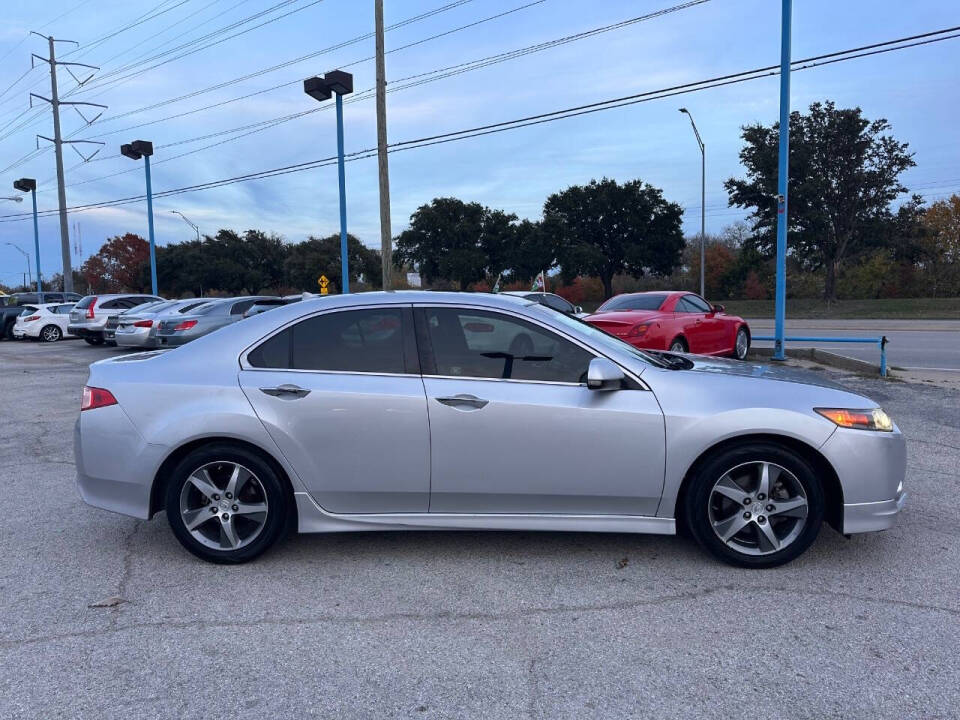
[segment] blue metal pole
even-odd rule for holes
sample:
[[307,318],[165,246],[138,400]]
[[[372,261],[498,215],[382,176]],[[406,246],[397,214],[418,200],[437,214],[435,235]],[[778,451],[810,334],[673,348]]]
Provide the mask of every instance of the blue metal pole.
[[780,79],[780,106],[778,190],[776,265],[775,326],[774,360],[785,360],[784,341],[786,274],[786,253],[788,218],[789,129],[790,111],[791,22],[792,10],[792,0],[782,0],[781,66]]
[[344,139],[342,97],[338,92],[336,98],[337,132],[340,220],[342,277],[341,284],[342,291],[345,295],[350,292],[349,287],[348,252],[345,180]]
[[150,162],[149,155],[144,155],[146,182],[147,203],[150,258],[152,294],[157,295],[158,291],[155,248],[154,221],[153,214]]
[[36,189],[31,190],[33,209],[33,218],[35,241],[35,257],[37,280],[37,293],[42,292],[42,283],[41,279],[39,239],[37,205],[36,196]]

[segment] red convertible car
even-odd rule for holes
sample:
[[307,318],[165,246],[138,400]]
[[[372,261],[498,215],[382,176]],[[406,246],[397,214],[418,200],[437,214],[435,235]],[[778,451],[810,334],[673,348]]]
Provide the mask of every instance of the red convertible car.
[[722,305],[712,305],[695,293],[675,292],[650,292],[623,294],[607,300],[594,314],[584,317],[585,321],[639,348],[712,355],[725,355],[744,360],[752,340],[749,327],[742,318],[726,314]]

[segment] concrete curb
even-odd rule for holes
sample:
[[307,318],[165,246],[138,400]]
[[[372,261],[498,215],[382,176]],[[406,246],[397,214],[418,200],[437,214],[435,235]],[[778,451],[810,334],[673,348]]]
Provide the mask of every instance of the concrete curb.
[[[878,365],[874,365],[870,362],[852,358],[817,348],[789,347],[786,352],[787,357],[792,357],[804,359],[830,366],[865,374],[874,374],[879,376],[880,369]],[[773,348],[751,348],[748,354],[748,359],[767,359],[773,356]],[[888,366],[888,376],[892,374]]]

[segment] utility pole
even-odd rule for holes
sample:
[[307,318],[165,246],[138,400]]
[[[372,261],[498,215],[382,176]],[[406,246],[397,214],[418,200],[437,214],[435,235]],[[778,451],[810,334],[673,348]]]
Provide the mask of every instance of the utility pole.
[[387,146],[386,103],[386,88],[384,50],[383,0],[375,0],[376,106],[380,215],[381,235],[382,281],[383,290],[392,290],[392,234],[391,227],[389,177]]
[[[37,136],[54,144],[58,192],[59,216],[60,225],[63,287],[63,292],[73,292],[73,283],[68,222],[67,217],[62,145],[80,143],[103,145],[103,143],[81,140],[66,141],[62,139],[60,119],[60,105],[76,106],[83,105],[105,108],[107,106],[94,103],[76,102],[61,102],[59,96],[56,70],[58,65],[64,65],[70,73],[69,66],[79,66],[96,70],[100,68],[82,63],[57,62],[55,55],[55,42],[78,43],[68,40],[58,40],[51,36],[46,37],[36,32],[31,33],[48,40],[49,58],[33,54],[31,59],[37,59],[49,63],[51,82],[51,98],[46,98],[34,93],[30,94],[31,106],[34,97],[44,100],[50,104],[53,112],[53,138]],[[96,120],[100,115],[88,120],[77,110],[78,114],[89,124]],[[86,162],[95,155],[99,149],[88,157],[76,151]],[[92,74],[82,82],[74,76],[80,86],[94,76]]]

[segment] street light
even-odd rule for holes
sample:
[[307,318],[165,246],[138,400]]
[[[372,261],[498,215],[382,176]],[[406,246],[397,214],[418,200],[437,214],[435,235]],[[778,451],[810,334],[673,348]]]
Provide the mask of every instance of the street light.
[[692,115],[687,108],[684,107],[679,109],[680,112],[686,114],[689,118],[699,146],[702,154],[701,202],[701,231],[700,254],[700,295],[705,297],[705,145],[702,140]]
[[153,144],[148,141],[137,140],[129,144],[122,144],[121,149],[121,154],[131,159],[136,160],[143,158],[145,166],[147,204],[151,275],[152,291],[154,295],[158,295],[156,264],[151,182],[150,163],[150,157],[153,153]]
[[320,102],[330,99],[332,93],[336,95],[339,196],[340,205],[342,293],[349,293],[348,251],[346,209],[344,143],[342,96],[353,92],[353,74],[338,70],[327,72],[324,76],[315,76],[304,81],[304,92]]
[[[15,181],[13,184],[14,189],[24,192],[31,192],[33,211],[33,221],[35,241],[35,257],[37,277],[37,293],[42,292],[42,279],[40,267],[40,257],[36,190],[37,184],[35,179],[27,178],[22,178]],[[17,196],[15,201],[22,202],[22,196]]]
[[29,254],[17,245],[11,242],[4,243],[14,248],[19,252],[25,257],[26,265],[28,273],[26,273],[24,277],[29,276],[30,283],[32,284],[33,281],[32,274],[30,267],[30,258]]
[[0,200],[6,200],[16,202],[22,202],[22,197],[20,196],[2,196],[4,197],[0,197]]
[[[182,213],[172,209],[170,212],[179,216],[190,226],[193,228],[196,233],[197,240],[199,245],[198,249],[202,254],[202,243],[200,237],[200,231],[198,226],[192,222]],[[200,285],[200,297],[203,298],[202,283]]]

